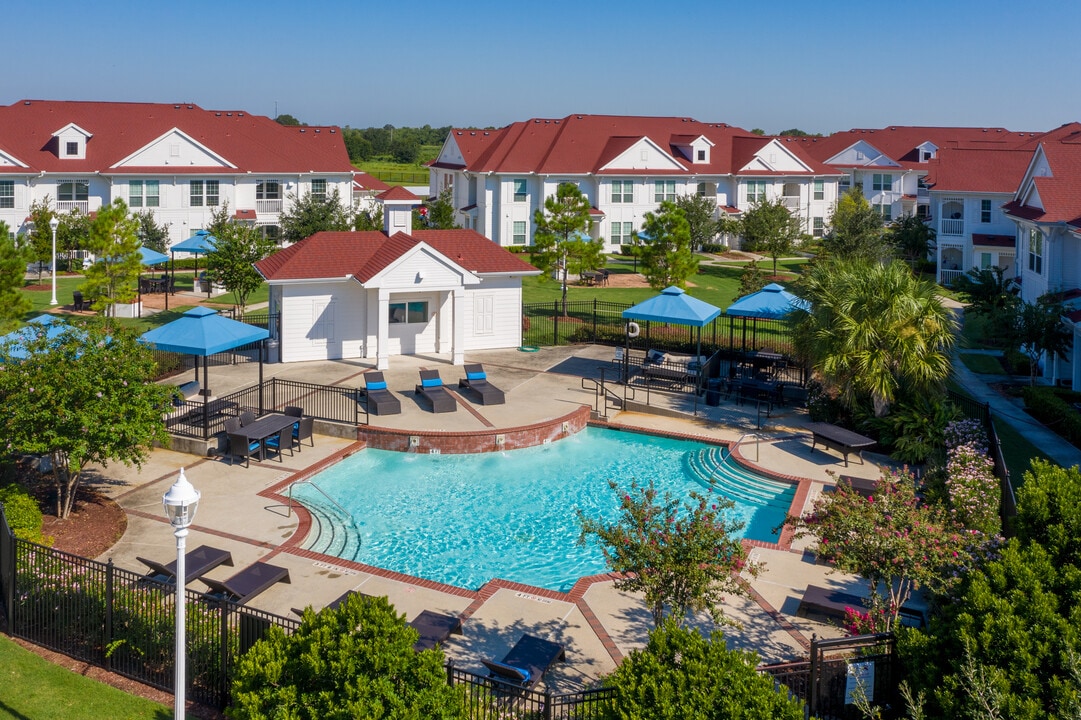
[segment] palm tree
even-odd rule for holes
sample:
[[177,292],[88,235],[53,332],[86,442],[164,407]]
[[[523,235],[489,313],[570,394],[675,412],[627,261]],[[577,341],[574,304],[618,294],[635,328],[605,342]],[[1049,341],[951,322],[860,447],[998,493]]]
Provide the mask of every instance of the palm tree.
[[885,265],[860,261],[837,261],[815,264],[800,283],[802,295],[811,303],[812,309],[797,318],[796,336],[798,347],[827,385],[837,390],[847,406],[853,407],[860,399],[870,397],[876,417],[884,417],[902,387],[906,394],[924,393],[940,386],[951,372],[950,349],[953,345],[956,322],[951,312],[939,302],[934,284],[915,277],[905,263],[898,261]]

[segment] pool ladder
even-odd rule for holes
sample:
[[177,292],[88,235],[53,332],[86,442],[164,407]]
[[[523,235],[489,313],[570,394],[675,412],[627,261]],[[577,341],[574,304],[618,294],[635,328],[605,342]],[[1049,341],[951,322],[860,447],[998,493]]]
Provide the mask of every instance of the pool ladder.
[[288,513],[287,517],[291,517],[293,505],[293,488],[298,485],[305,484],[309,485],[315,489],[325,498],[339,510],[343,515],[349,519],[350,525],[355,527],[355,520],[351,513],[344,508],[321,488],[310,478],[290,484],[288,491]]

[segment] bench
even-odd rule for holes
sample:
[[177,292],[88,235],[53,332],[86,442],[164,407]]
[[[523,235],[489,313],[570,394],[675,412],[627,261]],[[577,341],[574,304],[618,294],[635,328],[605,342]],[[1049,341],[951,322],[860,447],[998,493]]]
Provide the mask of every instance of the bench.
[[[815,615],[837,620],[844,620],[847,608],[865,615],[869,611],[864,598],[839,590],[809,584],[800,601],[796,615],[804,617]],[[897,617],[902,624],[914,627],[922,627],[925,621],[924,613],[919,609],[903,606]]]
[[875,440],[838,426],[827,423],[808,423],[807,428],[812,434],[812,443],[811,452],[819,444],[837,451],[843,455],[846,468],[848,465],[848,454],[856,452],[863,464],[863,450],[874,445]]

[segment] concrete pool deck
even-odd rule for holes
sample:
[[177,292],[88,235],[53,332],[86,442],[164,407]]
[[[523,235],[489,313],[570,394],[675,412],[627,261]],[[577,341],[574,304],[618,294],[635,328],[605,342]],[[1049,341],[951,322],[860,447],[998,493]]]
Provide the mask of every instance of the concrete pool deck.
[[[545,678],[555,693],[590,687],[632,650],[643,646],[653,621],[641,598],[617,590],[607,575],[580,581],[570,593],[557,593],[495,579],[476,590],[454,588],[308,552],[294,535],[307,515],[289,510],[283,488],[342,456],[364,447],[353,439],[316,435],[314,446],[282,459],[232,466],[221,457],[198,457],[164,449],[155,450],[141,470],[116,464],[96,471],[95,486],[118,501],[128,514],[128,527],[122,538],[100,559],[112,558],[119,567],[141,570],[137,555],[165,562],[175,557],[175,543],[162,511],[161,498],[182,466],[202,497],[187,548],[208,544],[232,551],[235,566],[216,568],[210,576],[221,580],[258,559],[288,568],[292,583],[275,585],[249,603],[254,607],[290,617],[292,607],[321,607],[349,589],[386,596],[409,620],[425,609],[465,616],[463,635],[452,636],[443,649],[456,666],[482,673],[481,659],[502,657],[524,632],[565,643],[568,662],[554,665]],[[445,384],[453,390],[465,372],[439,357],[394,357],[384,377],[403,402],[401,415],[371,418],[371,424],[396,430],[478,432],[556,421],[594,401],[594,391],[582,389],[582,378],[612,366],[612,348],[598,346],[545,348],[538,352],[498,351],[470,353],[467,361],[484,363],[491,382],[506,392],[506,405],[480,406],[461,398],[456,412],[436,415],[423,409],[412,395],[420,368],[439,369]],[[726,400],[718,407],[699,407],[699,416],[675,416],[687,400],[663,393],[651,393],[650,402],[664,406],[673,416],[609,410],[608,425],[618,428],[657,431],[714,442],[739,443],[740,460],[769,473],[803,479],[797,501],[805,510],[833,479],[830,473],[876,478],[885,459],[869,454],[863,464],[855,456],[847,469],[837,452],[810,449],[806,412],[784,407],[761,421],[754,408]],[[751,598],[729,598],[724,613],[743,627],[723,629],[730,645],[756,651],[765,663],[803,658],[811,634],[829,638],[843,634],[839,628],[795,615],[799,600],[808,583],[864,592],[863,581],[816,564],[802,541],[787,547],[753,547],[752,553],[765,569],[749,582]],[[266,377],[363,387],[360,374],[373,367],[367,362],[347,361],[267,365]],[[210,369],[210,385],[218,396],[255,383],[257,368],[250,364]],[[706,616],[695,619],[701,628],[714,627]]]

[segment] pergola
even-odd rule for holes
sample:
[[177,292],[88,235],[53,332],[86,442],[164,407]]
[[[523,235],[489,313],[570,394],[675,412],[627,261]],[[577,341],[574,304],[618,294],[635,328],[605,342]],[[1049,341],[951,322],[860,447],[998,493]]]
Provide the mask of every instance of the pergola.
[[782,286],[776,283],[771,283],[755,293],[740,298],[725,310],[725,314],[730,320],[730,346],[734,339],[733,319],[737,317],[743,318],[742,349],[746,351],[747,318],[752,319],[752,346],[756,345],[757,319],[781,320],[794,310],[810,311],[810,303],[789,292]]

